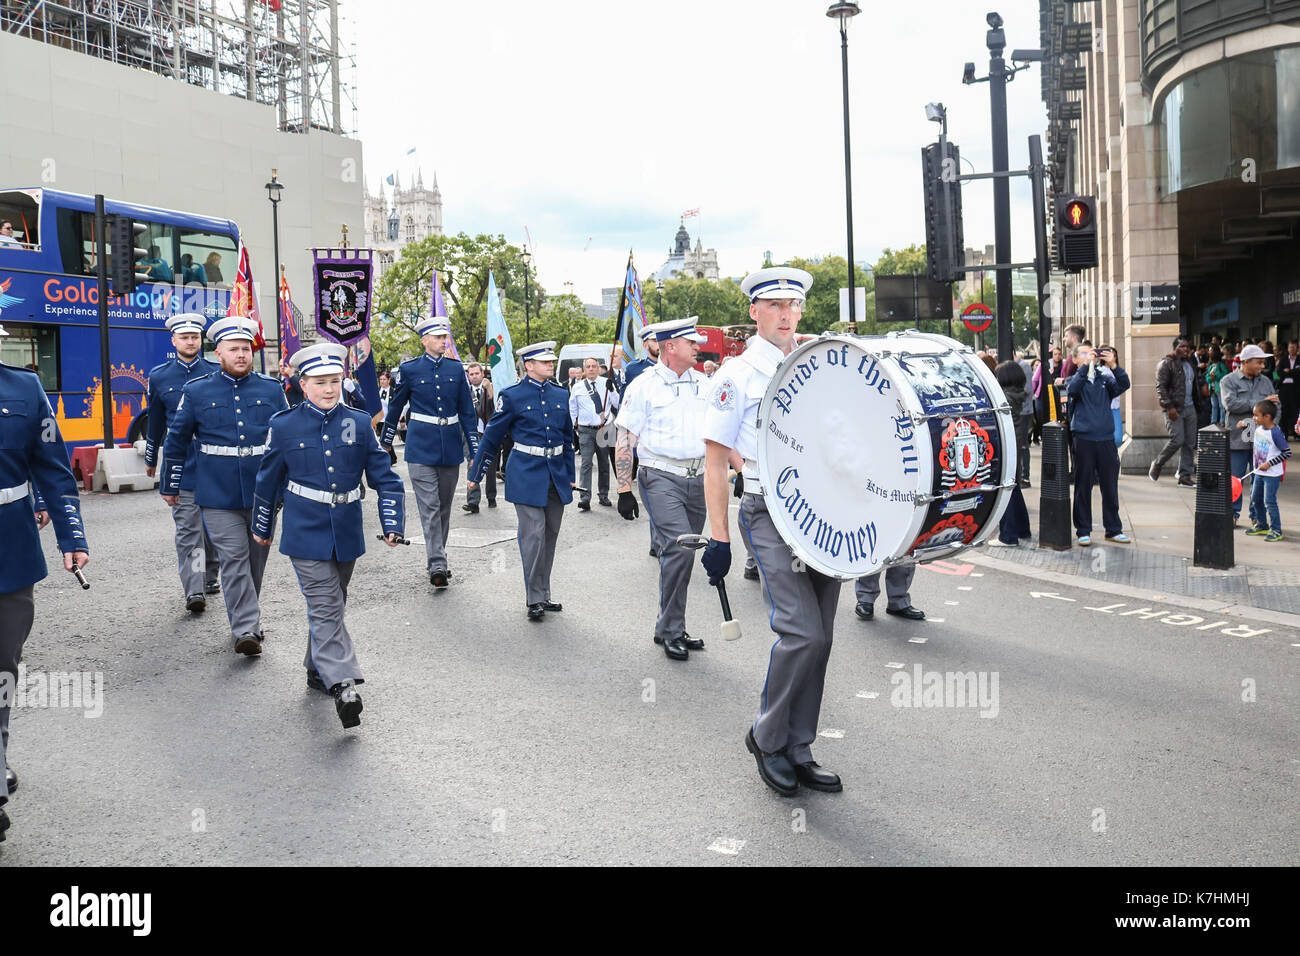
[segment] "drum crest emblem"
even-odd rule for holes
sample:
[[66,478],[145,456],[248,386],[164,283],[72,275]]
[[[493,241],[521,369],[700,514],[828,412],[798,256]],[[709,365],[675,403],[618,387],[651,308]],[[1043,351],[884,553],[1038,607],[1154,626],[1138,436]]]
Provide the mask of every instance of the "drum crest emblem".
[[948,491],[957,491],[977,487],[988,479],[991,469],[994,448],[987,431],[975,422],[963,417],[949,423],[940,440],[939,464],[942,470],[941,486]]

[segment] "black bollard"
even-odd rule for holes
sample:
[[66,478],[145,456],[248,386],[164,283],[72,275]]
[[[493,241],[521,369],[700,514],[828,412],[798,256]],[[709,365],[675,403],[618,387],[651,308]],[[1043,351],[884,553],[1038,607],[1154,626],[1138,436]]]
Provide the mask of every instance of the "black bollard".
[[1221,426],[1211,425],[1199,430],[1196,466],[1197,483],[1194,531],[1194,566],[1228,570],[1235,565],[1235,552],[1232,524],[1232,484],[1228,431]]
[[1057,420],[1043,424],[1041,440],[1042,456],[1040,484],[1039,531],[1039,547],[1056,550],[1072,550],[1073,544],[1068,450],[1064,424]]

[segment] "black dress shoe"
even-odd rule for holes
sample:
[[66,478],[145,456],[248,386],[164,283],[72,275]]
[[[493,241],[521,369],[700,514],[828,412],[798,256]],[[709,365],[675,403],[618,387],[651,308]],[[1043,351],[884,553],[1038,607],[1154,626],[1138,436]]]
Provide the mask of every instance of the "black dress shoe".
[[590,501],[579,501],[578,505],[578,509],[582,511],[590,511]]
[[221,586],[218,580],[205,585],[205,593],[209,595],[214,595],[221,592]]
[[203,613],[206,609],[206,599],[203,593],[195,593],[187,597],[186,602],[186,609],[191,612],[197,614]]
[[687,632],[684,631],[680,639],[688,650],[697,651],[704,649],[705,643],[703,639],[692,638]]
[[536,621],[543,620],[545,615],[545,606],[542,602],[528,606],[527,615],[529,620]]
[[561,603],[548,601],[542,602],[542,606],[545,611],[552,612],[561,612],[563,608]]
[[649,556],[658,559],[660,556],[660,552],[656,548],[652,547],[649,550]]
[[16,774],[11,768],[6,765],[5,770],[5,778],[7,793],[11,794],[15,793],[18,788],[18,778]]
[[346,729],[360,725],[360,714],[364,708],[361,699],[357,692],[353,681],[349,679],[331,688],[330,692],[335,700],[336,710],[342,725]]
[[887,614],[902,617],[911,620],[922,620],[926,617],[924,612],[911,606],[901,609],[886,608]]
[[743,573],[744,579],[757,581],[760,580],[760,571],[756,568],[746,568]]
[[468,513],[475,514],[479,513],[479,506],[466,504],[462,506],[462,511]]
[[329,694],[329,690],[325,684],[317,671],[314,669],[308,669],[306,677],[306,684],[309,689],[318,691]]
[[444,589],[449,587],[449,572],[445,569],[434,569],[430,574],[430,584],[439,589]]
[[495,499],[490,499],[488,502],[488,508],[496,508],[497,506]]
[[858,602],[855,607],[855,613],[859,619],[866,621],[870,621],[874,619],[874,608],[873,604],[862,602]]
[[795,770],[783,753],[766,753],[760,750],[756,742],[751,728],[745,739],[746,747],[755,757],[760,777],[766,785],[782,796],[794,796],[798,790],[798,780]]
[[663,647],[665,655],[670,659],[683,661],[688,660],[689,656],[688,650],[681,638],[674,638],[663,642]]
[[611,500],[607,497],[599,497],[599,505],[607,507],[613,506]]
[[812,789],[827,792],[840,792],[842,788],[842,783],[838,775],[823,769],[814,760],[795,766],[795,771],[798,782]]
[[4,842],[5,838],[5,833],[10,827],[11,823],[5,811],[0,807],[0,842]]
[[236,638],[235,643],[235,652],[249,656],[259,656],[262,652],[262,642],[259,635],[251,634],[245,634]]

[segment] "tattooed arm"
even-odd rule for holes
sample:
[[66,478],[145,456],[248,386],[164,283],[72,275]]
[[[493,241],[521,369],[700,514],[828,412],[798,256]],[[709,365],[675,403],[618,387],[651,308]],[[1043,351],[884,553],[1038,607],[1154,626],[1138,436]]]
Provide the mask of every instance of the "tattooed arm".
[[637,435],[619,426],[615,449],[615,470],[619,494],[631,491],[634,449],[637,441]]

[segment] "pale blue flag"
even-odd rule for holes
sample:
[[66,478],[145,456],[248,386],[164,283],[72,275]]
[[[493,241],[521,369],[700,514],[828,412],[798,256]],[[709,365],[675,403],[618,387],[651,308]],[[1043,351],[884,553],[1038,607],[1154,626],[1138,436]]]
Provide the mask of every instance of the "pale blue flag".
[[503,389],[516,383],[515,355],[510,335],[505,321],[492,272],[490,270],[487,294],[486,351],[494,392],[499,395]]

